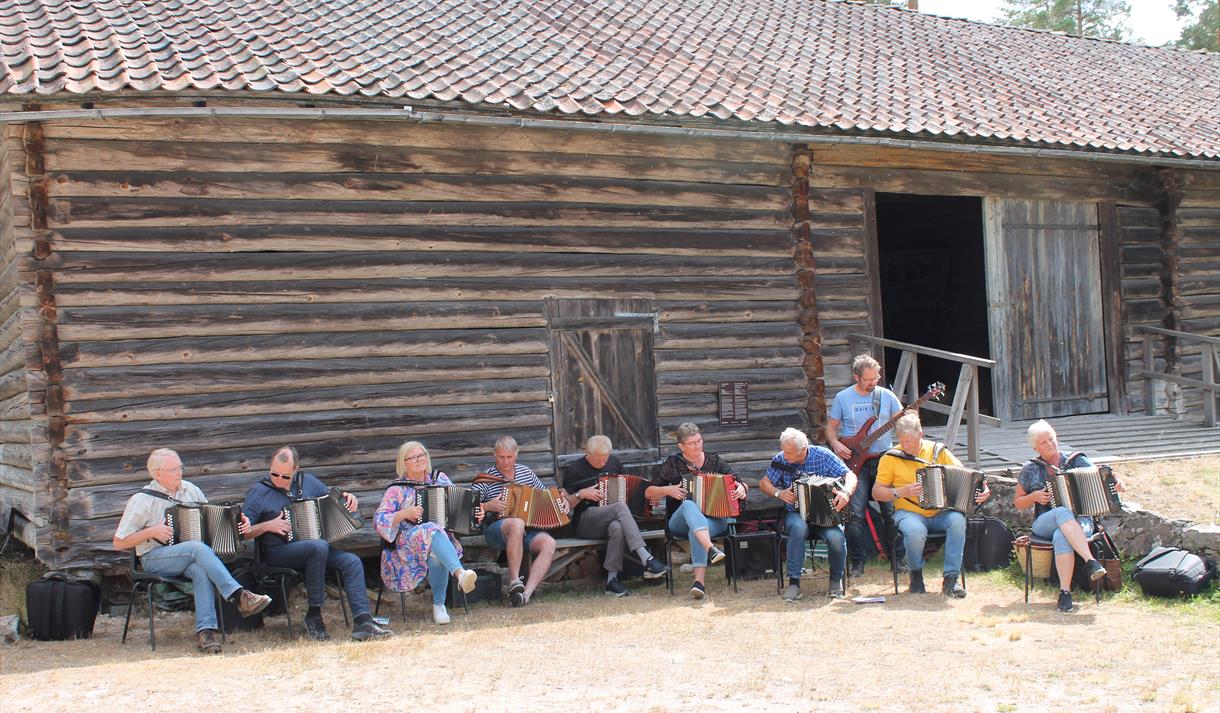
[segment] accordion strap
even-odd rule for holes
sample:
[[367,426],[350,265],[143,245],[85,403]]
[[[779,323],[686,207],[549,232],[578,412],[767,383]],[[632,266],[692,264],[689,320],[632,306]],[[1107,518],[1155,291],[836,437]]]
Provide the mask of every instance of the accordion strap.
[[142,488],[138,493],[144,494],[176,504],[183,504],[183,503],[165,494],[150,488]]

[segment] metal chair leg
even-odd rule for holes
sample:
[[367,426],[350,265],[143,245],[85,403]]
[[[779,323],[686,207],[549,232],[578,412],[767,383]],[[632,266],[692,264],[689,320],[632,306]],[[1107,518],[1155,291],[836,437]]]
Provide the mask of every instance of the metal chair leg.
[[128,632],[132,612],[134,605],[134,599],[137,594],[138,587],[138,583],[133,585],[129,598],[129,604],[127,610],[121,643],[125,644]]
[[407,613],[407,609],[406,592],[399,592],[400,608],[400,618],[404,624],[408,622]]
[[285,611],[288,635],[290,640],[295,639],[293,628],[290,602],[288,596],[288,585],[285,577],[281,577],[280,580],[281,595],[283,604]]
[[342,574],[336,569],[335,574],[339,595],[339,602],[344,621],[345,626],[351,628],[351,622],[348,614],[346,593],[343,584]]
[[156,649],[153,610],[153,603],[151,591],[151,583],[146,587],[147,597],[147,607],[149,626],[150,645],[154,653]]

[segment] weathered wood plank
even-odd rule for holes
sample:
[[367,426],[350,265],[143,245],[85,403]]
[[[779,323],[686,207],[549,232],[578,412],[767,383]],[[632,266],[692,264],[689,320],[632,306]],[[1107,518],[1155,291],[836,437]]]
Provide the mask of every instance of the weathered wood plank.
[[593,259],[586,255],[557,253],[510,255],[489,253],[407,252],[380,253],[369,252],[305,253],[288,256],[278,253],[193,255],[180,253],[143,253],[125,254],[80,252],[56,255],[46,261],[56,272],[56,283],[89,282],[148,282],[151,275],[163,275],[166,281],[204,280],[227,281],[253,280],[342,279],[366,280],[398,278],[477,277],[507,279],[514,277],[563,277],[580,276],[605,277],[625,275],[664,277],[705,275],[711,272],[732,276],[771,276],[792,274],[791,259],[739,257],[728,260],[716,257],[633,255],[626,254],[600,255]]
[[[714,391],[700,393],[658,397],[658,416],[665,418],[689,418],[696,415],[718,414],[718,396]],[[805,407],[808,397],[807,389],[802,388],[778,391],[764,391],[751,389],[749,406],[751,417],[755,412],[801,409]]]
[[68,228],[49,236],[54,251],[235,252],[268,251],[300,252],[367,251],[452,251],[602,253],[631,253],[672,255],[782,257],[791,255],[792,239],[788,229],[720,229],[687,226],[658,229],[647,227],[580,225],[568,227],[531,226],[421,225],[306,225],[285,221],[272,225],[233,225],[216,228],[167,225],[132,228]]
[[[468,166],[435,165],[416,172],[403,165],[388,165],[378,172],[335,173],[322,171],[327,164],[312,164],[317,173],[298,173],[312,162],[297,163],[300,155],[294,150],[291,169],[266,173],[265,155],[251,154],[247,145],[242,150],[259,172],[241,173],[242,162],[231,163],[224,159],[199,166],[159,166],[161,159],[129,170],[56,173],[47,176],[52,201],[85,198],[177,198],[188,196],[221,201],[261,196],[314,202],[363,200],[380,201],[546,202],[644,206],[707,207],[785,210],[787,201],[786,191],[779,187],[779,171],[773,168],[767,176],[770,186],[754,186],[736,182],[718,183],[697,182],[703,177],[697,170],[679,176],[654,173],[644,161],[619,171],[623,177],[602,177],[577,164],[586,175],[553,175],[530,164],[513,172],[518,175],[496,175],[511,169],[512,157],[502,162],[481,155],[470,162],[468,154],[461,154],[454,160],[475,164]],[[123,160],[107,151],[105,160]]]
[[6,399],[25,392],[27,388],[26,375],[23,370],[7,373],[0,377],[0,399]]
[[66,140],[143,141],[164,144],[167,136],[179,142],[232,143],[243,145],[270,144],[408,147],[443,149],[475,153],[520,151],[599,156],[627,156],[751,163],[758,162],[787,164],[790,147],[775,142],[709,139],[685,136],[660,137],[540,129],[437,125],[397,121],[278,120],[233,117],[201,118],[129,118],[121,122],[76,120],[48,123],[44,135],[56,145]]
[[32,447],[28,441],[25,443],[0,443],[0,464],[6,465],[21,469],[32,470]]
[[747,381],[752,394],[756,391],[789,390],[802,387],[806,382],[805,372],[799,367],[786,368],[722,370],[690,372],[665,372],[657,375],[657,391],[659,395],[693,394],[698,393],[716,394],[720,381]]
[[655,343],[656,349],[693,349],[697,348],[724,349],[732,346],[755,347],[798,345],[803,337],[800,328],[795,322],[746,322],[742,323],[697,324],[682,324],[662,323],[659,337]]
[[805,352],[798,346],[788,347],[721,349],[656,349],[656,368],[658,372],[675,371],[744,369],[796,367],[803,362]]
[[1146,168],[1099,163],[1095,161],[950,152],[903,148],[811,144],[809,148],[815,164],[883,168],[898,166],[928,170],[1028,174],[1032,176],[1069,176],[1107,179],[1117,181],[1152,180],[1145,175],[1151,172]]
[[[313,432],[302,432],[284,441],[297,447],[305,469],[315,473],[329,466],[348,466],[377,474],[389,474],[398,448],[402,442],[419,437],[446,467],[446,473],[468,472],[471,477],[481,469],[493,464],[492,446],[499,436],[509,433],[519,442],[522,454],[520,461],[538,469],[550,462],[550,425],[529,427],[502,427],[497,420],[485,420],[470,428],[419,434],[405,429],[394,435],[330,438],[320,438]],[[73,485],[144,482],[148,477],[146,469],[147,454],[155,447],[166,445],[176,448],[184,458],[185,476],[194,483],[211,474],[251,472],[251,480],[256,480],[264,473],[277,444],[270,446],[233,442],[228,447],[193,450],[180,445],[157,442],[150,438],[142,450],[129,456],[92,458],[68,461],[68,473]],[[460,469],[453,464],[461,462],[470,463]]]
[[795,321],[797,316],[797,303],[792,301],[718,301],[698,300],[677,302],[669,301],[658,301],[654,303],[658,311],[659,320],[663,323],[722,323]]
[[0,400],[0,420],[24,420],[30,417],[28,395],[23,391]]
[[[544,377],[525,379],[510,378],[499,371],[488,370],[487,374],[494,373],[497,378],[455,382],[420,381],[418,374],[409,377],[413,383],[363,383],[362,375],[349,375],[350,384],[339,386],[286,389],[267,389],[252,383],[247,390],[229,392],[214,390],[208,393],[188,393],[166,396],[164,391],[152,391],[148,396],[132,392],[149,391],[144,385],[116,398],[89,400],[73,399],[68,402],[65,415],[69,423],[122,422],[190,418],[214,418],[227,416],[400,407],[408,403],[416,407],[464,404],[535,402],[547,400],[550,380]],[[184,388],[199,389],[208,385],[207,381],[194,374],[181,374]],[[333,383],[343,380],[324,373],[323,378]],[[71,395],[74,389],[65,389]]]
[[504,226],[615,225],[658,228],[702,226],[708,228],[774,229],[789,223],[786,210],[649,206],[627,206],[567,204],[551,202],[519,202],[473,203],[445,201],[303,201],[270,199],[214,200],[191,198],[135,199],[129,198],[72,198],[52,202],[48,215],[48,229],[61,232],[64,228],[157,226],[170,223],[180,226],[218,226],[292,223],[298,225],[361,225]]
[[194,281],[186,283],[132,282],[120,284],[87,282],[59,284],[56,288],[57,304],[62,308],[133,305],[214,304],[218,305],[243,304],[403,303],[445,300],[543,300],[549,297],[583,298],[593,293],[613,297],[653,297],[668,300],[731,301],[790,302],[796,298],[796,285],[791,277],[730,277],[710,276],[661,279],[650,276],[621,275],[613,277],[532,277],[527,279],[499,280],[480,278],[329,280],[255,281],[224,282]]
[[506,430],[551,424],[551,406],[544,401],[540,403],[517,403],[510,409],[501,404],[478,404],[380,409],[366,408],[342,411],[305,412],[206,419],[193,418],[152,422],[68,424],[65,431],[63,451],[70,457],[102,458],[137,454],[148,451],[148,443],[172,443],[191,451],[226,448],[236,444],[274,446],[305,434],[311,439],[359,439],[380,436],[396,436],[406,433],[424,435],[479,428],[481,423],[493,421]]
[[30,434],[33,427],[32,423],[27,420],[22,421],[18,420],[0,420],[0,443],[31,444]]

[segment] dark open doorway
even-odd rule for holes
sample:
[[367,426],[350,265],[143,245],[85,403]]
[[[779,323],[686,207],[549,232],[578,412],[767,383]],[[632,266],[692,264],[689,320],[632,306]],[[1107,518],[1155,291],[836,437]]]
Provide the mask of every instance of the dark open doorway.
[[[982,200],[974,197],[924,196],[879,193],[876,197],[878,251],[884,338],[990,359]],[[920,356],[919,361],[921,388],[939,380],[954,390],[961,364]],[[980,412],[993,414],[991,376],[987,369],[979,370]],[[898,352],[890,350],[886,355],[887,380],[892,383],[898,364]]]

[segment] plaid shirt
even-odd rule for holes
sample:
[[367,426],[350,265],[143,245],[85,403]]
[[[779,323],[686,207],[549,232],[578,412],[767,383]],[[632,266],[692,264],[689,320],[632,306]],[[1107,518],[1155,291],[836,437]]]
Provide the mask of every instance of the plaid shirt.
[[[794,480],[801,475],[809,474],[842,479],[849,471],[843,461],[831,451],[823,446],[810,446],[806,451],[805,460],[800,463],[788,463],[782,452],[773,457],[765,474],[768,480],[779,490],[790,489]],[[795,504],[787,504],[787,509],[793,512],[796,508]]]

